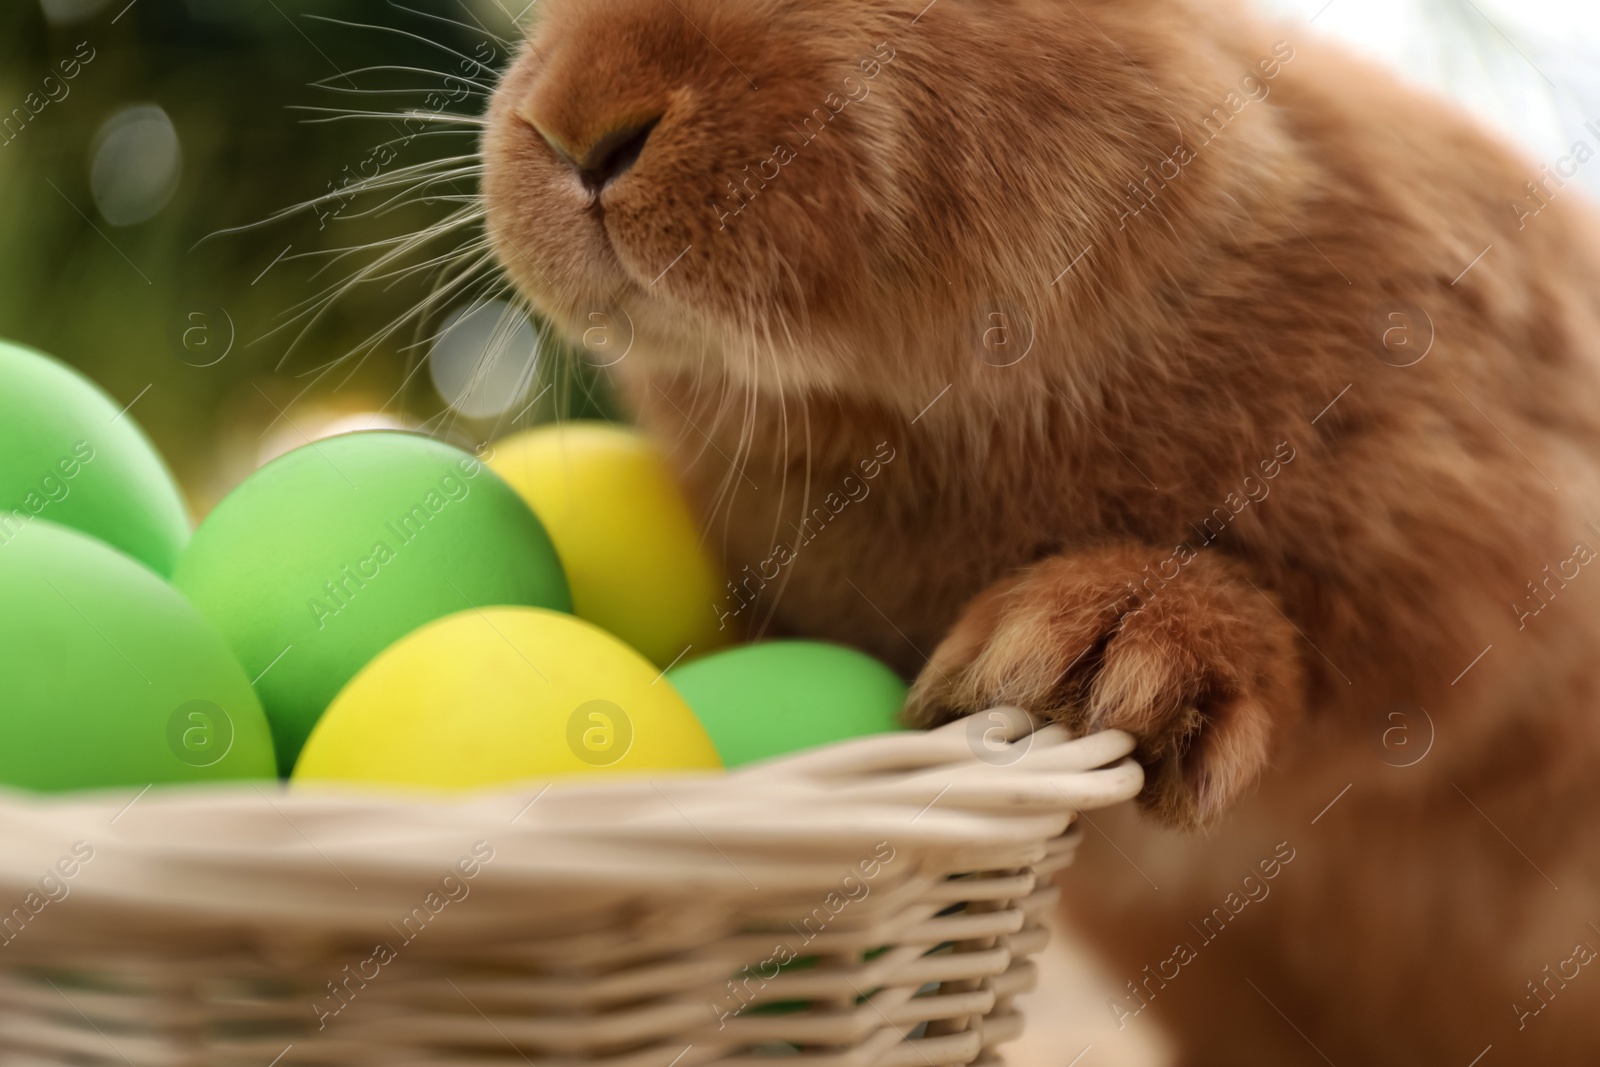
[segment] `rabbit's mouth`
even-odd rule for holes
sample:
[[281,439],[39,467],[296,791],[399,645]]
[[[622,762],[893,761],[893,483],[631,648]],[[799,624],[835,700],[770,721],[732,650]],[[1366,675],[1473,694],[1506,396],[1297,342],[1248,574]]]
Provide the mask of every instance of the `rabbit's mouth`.
[[643,343],[632,350],[667,355],[679,347],[703,356],[710,341],[696,324],[694,291],[683,282],[694,258],[693,238],[681,235],[683,219],[673,200],[685,180],[672,170],[678,138],[669,109],[659,103],[609,108],[576,120],[538,93],[545,65],[531,50],[506,75],[491,106],[483,146],[488,234],[509,277],[541,312],[580,345],[602,324],[616,324]]
[[[495,91],[483,144],[488,234],[509,276],[541,313],[577,341],[599,323],[625,318],[635,340],[633,360],[696,368],[781,367],[787,381],[852,382],[861,362],[894,345],[913,349],[893,301],[880,296],[904,284],[906,252],[885,249],[881,237],[907,230],[877,217],[896,197],[892,187],[908,167],[890,163],[882,128],[894,118],[884,74],[894,51],[865,35],[814,40],[798,31],[813,24],[809,4],[781,4],[766,13],[713,0],[683,0],[679,5],[627,0],[546,0],[538,29]],[[858,16],[854,3],[839,9],[842,28]],[[794,21],[794,33],[781,33],[768,16]],[[697,27],[715,26],[716,46]]]

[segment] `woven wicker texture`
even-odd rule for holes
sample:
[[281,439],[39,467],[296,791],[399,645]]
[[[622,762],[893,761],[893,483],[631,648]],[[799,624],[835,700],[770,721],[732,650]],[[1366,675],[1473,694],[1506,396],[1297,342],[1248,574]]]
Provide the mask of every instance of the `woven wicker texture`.
[[1078,839],[1075,812],[1130,799],[1143,783],[1129,736],[1111,731],[1076,740],[1013,709],[998,709],[934,731],[852,741],[718,776],[639,781],[579,780],[459,801],[286,791],[267,785],[60,798],[0,794],[0,1062],[151,1067],[386,1064],[674,1067],[771,1062],[856,1067],[938,1067],[987,1061],[1022,1025],[1010,1002],[1035,979],[1029,957],[1046,941],[1039,918],[1056,900],[1047,876],[1070,861]]

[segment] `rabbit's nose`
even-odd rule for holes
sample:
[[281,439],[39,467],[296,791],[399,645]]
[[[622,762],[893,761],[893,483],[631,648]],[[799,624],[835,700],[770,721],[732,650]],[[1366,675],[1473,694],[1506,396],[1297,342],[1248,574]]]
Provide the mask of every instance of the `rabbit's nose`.
[[587,189],[596,195],[632,168],[639,158],[662,116],[657,115],[642,121],[631,121],[616,124],[581,149],[571,150],[541,124],[535,121],[530,122],[561,159],[574,169]]

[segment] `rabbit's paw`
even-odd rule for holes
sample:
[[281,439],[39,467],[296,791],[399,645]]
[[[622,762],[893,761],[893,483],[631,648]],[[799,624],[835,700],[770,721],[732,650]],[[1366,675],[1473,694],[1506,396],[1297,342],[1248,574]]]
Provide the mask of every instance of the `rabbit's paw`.
[[1277,726],[1294,716],[1304,700],[1295,631],[1277,608],[1222,557],[1192,554],[1181,565],[1168,558],[1164,569],[1150,564],[1161,557],[1142,547],[1054,556],[987,590],[973,600],[917,679],[905,715],[912,725],[927,727],[995,705],[1015,704],[1084,732],[1114,728],[1134,734],[1148,778],[1141,802],[1160,822],[1186,827],[1205,826],[1252,784],[1266,763]]

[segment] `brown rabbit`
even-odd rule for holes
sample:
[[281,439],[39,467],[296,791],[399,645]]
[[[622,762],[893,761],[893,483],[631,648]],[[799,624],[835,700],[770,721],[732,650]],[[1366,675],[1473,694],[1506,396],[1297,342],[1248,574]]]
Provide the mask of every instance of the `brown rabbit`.
[[923,725],[1006,701],[1091,729],[1129,729],[1149,770],[1144,819],[1099,819],[1073,879],[1070,913],[1103,945],[1124,992],[1105,1007],[1120,1027],[1167,1024],[1186,1064],[1579,1064],[1600,1053],[1600,774],[1600,572],[1600,268],[1600,226],[1564,183],[1583,152],[1544,168],[1516,156],[1462,115],[1296,31],[1267,26],[1223,0],[546,0],[530,41],[495,95],[486,142],[488,227],[508,272],[539,309],[578,340],[604,329],[632,344],[614,372],[642,423],[669,445],[733,576],[718,617],[747,631],[815,635],[856,643],[917,676],[908,714]]

